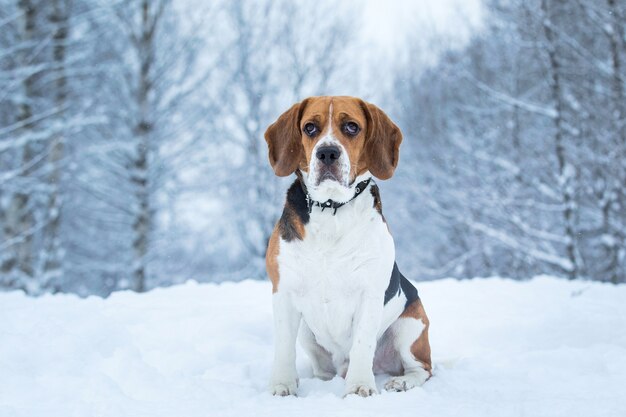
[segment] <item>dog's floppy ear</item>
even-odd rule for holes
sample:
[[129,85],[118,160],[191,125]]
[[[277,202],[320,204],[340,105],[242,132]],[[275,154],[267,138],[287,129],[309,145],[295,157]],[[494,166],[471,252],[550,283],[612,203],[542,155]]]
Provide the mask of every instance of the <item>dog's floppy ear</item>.
[[280,116],[275,122],[268,127],[265,133],[265,139],[268,145],[270,163],[276,175],[282,177],[291,175],[297,169],[299,164],[303,157],[303,149],[301,141],[300,121],[307,99],[294,105]]
[[362,101],[361,105],[366,116],[367,122],[367,129],[364,147],[364,152],[363,156],[368,170],[376,177],[383,180],[389,179],[393,174],[399,159],[399,146],[403,139],[401,131],[381,109],[374,105]]

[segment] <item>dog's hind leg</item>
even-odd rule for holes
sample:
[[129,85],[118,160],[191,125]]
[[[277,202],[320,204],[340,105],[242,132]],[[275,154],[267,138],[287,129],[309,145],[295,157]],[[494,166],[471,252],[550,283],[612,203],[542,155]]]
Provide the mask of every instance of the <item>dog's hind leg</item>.
[[406,308],[400,317],[391,326],[391,335],[396,352],[400,359],[404,374],[391,378],[385,385],[385,389],[389,391],[404,391],[421,385],[431,377],[432,368],[430,347],[428,337],[429,321],[419,298]]
[[336,375],[336,371],[330,353],[320,345],[318,344],[314,334],[303,320],[301,324],[299,338],[301,344],[311,360],[314,376],[323,380],[330,380]]

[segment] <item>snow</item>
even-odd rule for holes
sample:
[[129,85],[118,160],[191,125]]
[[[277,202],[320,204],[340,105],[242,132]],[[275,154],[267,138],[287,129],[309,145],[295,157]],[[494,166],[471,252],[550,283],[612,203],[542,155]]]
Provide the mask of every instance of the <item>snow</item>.
[[[431,323],[431,341],[435,368],[433,378],[422,387],[405,393],[383,393],[372,398],[342,397],[343,381],[340,377],[328,382],[312,379],[307,357],[299,350],[298,365],[301,381],[298,398],[276,398],[266,393],[273,353],[270,283],[253,281],[218,285],[189,283],[143,294],[119,291],[106,300],[62,295],[29,298],[17,292],[0,294],[0,416],[116,416],[385,416],[626,416],[626,302],[626,286],[560,280],[548,277],[538,277],[525,283],[496,278],[463,281],[445,280],[417,284]],[[376,378],[381,389],[385,376]]]

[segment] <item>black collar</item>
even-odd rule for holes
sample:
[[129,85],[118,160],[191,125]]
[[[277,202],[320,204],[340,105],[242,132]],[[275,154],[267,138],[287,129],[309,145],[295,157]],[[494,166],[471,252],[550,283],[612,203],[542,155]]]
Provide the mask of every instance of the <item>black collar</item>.
[[303,180],[300,181],[303,190],[305,194],[308,212],[309,214],[312,212],[312,208],[315,206],[321,207],[323,212],[325,208],[330,208],[334,209],[333,214],[334,216],[338,209],[343,206],[347,204],[356,198],[366,189],[370,182],[371,182],[372,178],[371,177],[357,184],[354,196],[349,200],[345,202],[337,202],[329,198],[326,202],[321,202],[313,200],[309,194],[305,184]]

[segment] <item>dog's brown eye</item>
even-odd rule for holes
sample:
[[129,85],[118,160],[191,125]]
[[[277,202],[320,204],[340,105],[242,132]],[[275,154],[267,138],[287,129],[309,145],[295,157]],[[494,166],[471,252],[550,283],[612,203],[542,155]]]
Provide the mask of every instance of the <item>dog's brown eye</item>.
[[318,133],[317,127],[313,123],[309,122],[310,123],[306,123],[303,128],[304,133],[311,137],[312,137],[317,133]]
[[360,129],[358,125],[354,122],[348,122],[343,125],[343,132],[350,136],[355,136],[359,133]]

